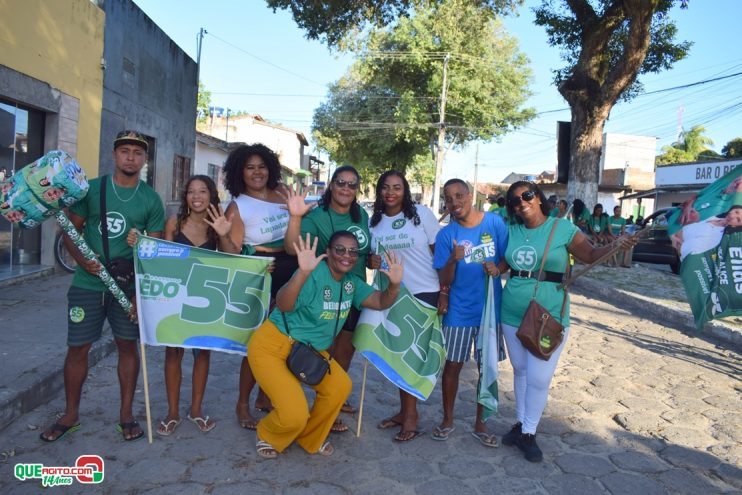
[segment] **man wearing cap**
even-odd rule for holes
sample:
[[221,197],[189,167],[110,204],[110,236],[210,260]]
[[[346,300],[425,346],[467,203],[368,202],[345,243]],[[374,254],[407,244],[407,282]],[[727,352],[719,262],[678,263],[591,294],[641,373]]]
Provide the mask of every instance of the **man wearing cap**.
[[[79,264],[68,293],[68,351],[64,365],[66,408],[64,416],[40,435],[42,441],[52,442],[80,428],[79,408],[83,384],[88,374],[88,353],[93,343],[101,337],[104,320],[108,319],[118,351],[118,373],[121,391],[121,403],[119,420],[115,427],[127,442],[143,437],[143,430],[133,417],[132,406],[139,368],[139,361],[136,344],[139,334],[137,323],[133,323],[99,278],[100,265],[115,260],[120,265],[127,265],[126,260],[133,260],[133,252],[126,239],[131,228],[146,232],[153,237],[161,237],[164,226],[164,208],[159,195],[138,177],[147,159],[148,143],[141,133],[126,130],[117,134],[113,144],[114,173],[91,180],[86,198],[69,208],[68,217],[80,232],[101,261],[87,261],[66,235],[64,244]],[[108,238],[108,260],[105,255],[103,246],[101,196],[105,198],[106,223]],[[134,286],[133,282],[122,288],[128,296],[133,298]]]

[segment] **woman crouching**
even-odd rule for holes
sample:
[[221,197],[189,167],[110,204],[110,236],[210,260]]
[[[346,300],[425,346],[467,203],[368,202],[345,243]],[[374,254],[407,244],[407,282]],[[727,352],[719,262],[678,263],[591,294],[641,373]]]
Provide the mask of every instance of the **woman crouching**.
[[[351,307],[362,308],[385,309],[391,306],[398,295],[403,273],[402,265],[392,252],[387,258],[389,270],[382,270],[389,279],[389,287],[383,292],[375,290],[359,277],[351,272],[358,258],[359,246],[356,237],[348,231],[337,231],[330,237],[326,253],[316,256],[317,239],[310,245],[310,235],[294,244],[299,268],[276,295],[276,307],[265,322],[255,333],[249,342],[248,359],[257,381],[275,408],[257,424],[257,453],[263,458],[274,458],[295,441],[308,452],[330,456],[335,451],[326,439],[341,408],[351,391],[351,381],[348,375],[332,357],[332,349],[328,351],[337,333],[342,327]],[[330,362],[330,370],[317,385],[311,387],[316,391],[316,397],[310,411],[301,383],[288,368],[286,362],[294,341],[300,341],[320,351]]]

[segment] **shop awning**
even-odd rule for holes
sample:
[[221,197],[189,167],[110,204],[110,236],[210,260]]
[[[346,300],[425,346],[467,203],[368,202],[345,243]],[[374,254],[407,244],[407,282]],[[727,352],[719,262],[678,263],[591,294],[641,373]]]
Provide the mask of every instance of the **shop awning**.
[[689,184],[687,185],[675,185],[659,187],[644,191],[640,191],[629,194],[619,198],[619,200],[636,199],[638,198],[655,197],[660,194],[667,193],[697,193],[709,184]]

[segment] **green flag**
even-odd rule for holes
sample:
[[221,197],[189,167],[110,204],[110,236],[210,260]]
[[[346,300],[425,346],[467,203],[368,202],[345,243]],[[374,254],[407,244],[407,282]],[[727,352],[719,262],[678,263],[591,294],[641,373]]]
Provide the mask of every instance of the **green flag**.
[[498,363],[505,358],[504,351],[501,340],[502,336],[497,321],[494,292],[493,278],[488,275],[486,297],[480,324],[477,342],[477,349],[480,353],[480,368],[477,398],[477,402],[483,406],[483,412],[482,417],[483,421],[496,414],[498,409],[498,386],[497,382],[499,374]]
[[253,332],[265,319],[269,307],[271,278],[266,268],[273,258],[242,256],[222,253],[144,236],[140,236],[135,248],[136,296],[141,340],[145,344],[207,349],[246,355],[246,345]]

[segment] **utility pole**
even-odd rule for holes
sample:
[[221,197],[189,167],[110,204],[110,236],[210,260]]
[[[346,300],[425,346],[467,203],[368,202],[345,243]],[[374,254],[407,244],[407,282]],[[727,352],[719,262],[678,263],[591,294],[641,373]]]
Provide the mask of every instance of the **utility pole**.
[[197,40],[197,85],[200,81],[201,55],[204,35],[208,33],[204,28],[200,28],[199,35],[198,33]]
[[229,122],[229,118],[230,110],[228,107],[226,110],[226,115],[225,138],[225,142],[228,142],[228,134],[229,128],[228,130]]
[[477,198],[478,173],[478,152],[479,146],[477,142],[475,155],[474,172],[474,180],[473,187],[474,185],[473,202],[474,206],[476,206]]
[[447,91],[447,71],[450,54],[446,53],[444,59],[440,109],[439,116],[439,129],[437,145],[435,177],[433,189],[433,201],[432,206],[434,214],[437,216],[440,211],[440,194],[441,178],[445,144],[445,115]]

